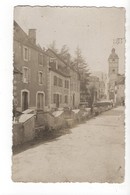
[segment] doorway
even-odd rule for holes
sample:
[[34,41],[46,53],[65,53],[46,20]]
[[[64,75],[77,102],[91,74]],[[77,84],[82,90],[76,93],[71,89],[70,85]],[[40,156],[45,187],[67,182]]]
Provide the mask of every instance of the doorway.
[[37,96],[37,109],[40,110],[44,110],[44,94],[42,93],[38,93]]
[[28,108],[28,103],[29,105],[28,100],[29,99],[28,92],[27,91],[23,91],[22,94],[22,111],[29,109]]
[[59,108],[59,103],[60,97],[59,99],[59,94],[56,94],[56,107]]
[[75,94],[73,94],[73,107],[75,107]]

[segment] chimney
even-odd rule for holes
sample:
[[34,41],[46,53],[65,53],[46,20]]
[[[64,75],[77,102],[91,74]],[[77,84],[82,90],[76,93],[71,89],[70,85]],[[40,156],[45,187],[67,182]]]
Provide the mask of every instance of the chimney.
[[30,40],[32,44],[36,44],[36,29],[29,29],[28,36],[29,36],[29,40]]

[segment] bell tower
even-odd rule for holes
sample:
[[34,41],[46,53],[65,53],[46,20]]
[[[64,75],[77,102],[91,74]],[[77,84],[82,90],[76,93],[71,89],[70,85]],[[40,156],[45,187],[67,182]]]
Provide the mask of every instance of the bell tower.
[[115,101],[116,97],[116,83],[118,76],[119,62],[119,58],[117,54],[115,53],[115,49],[113,48],[110,55],[108,59],[109,69],[108,73],[109,79],[109,98],[111,101],[112,99],[114,103],[116,100]]
[[117,80],[118,72],[119,62],[119,58],[117,54],[115,53],[115,49],[113,48],[110,55],[108,59],[109,67],[109,82],[115,82]]

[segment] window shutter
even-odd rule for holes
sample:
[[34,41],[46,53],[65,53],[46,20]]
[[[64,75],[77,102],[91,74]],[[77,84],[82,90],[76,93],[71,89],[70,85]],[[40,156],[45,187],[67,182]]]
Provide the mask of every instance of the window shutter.
[[24,72],[24,68],[22,68],[22,80],[24,84],[25,73]]
[[31,59],[31,49],[29,47],[28,54],[28,58],[30,62]]
[[28,81],[30,84],[31,80],[31,69],[28,69]]

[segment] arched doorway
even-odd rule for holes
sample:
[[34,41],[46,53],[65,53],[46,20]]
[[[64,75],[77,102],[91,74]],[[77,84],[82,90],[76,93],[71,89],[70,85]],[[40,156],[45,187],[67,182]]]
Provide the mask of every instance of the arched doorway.
[[73,94],[73,107],[75,107],[75,94]]
[[36,103],[37,105],[37,109],[40,110],[44,110],[44,101],[45,97],[43,92],[38,92],[37,95],[36,99],[37,103]]
[[22,111],[27,110],[29,105],[29,92],[27,91],[23,91],[22,94]]

